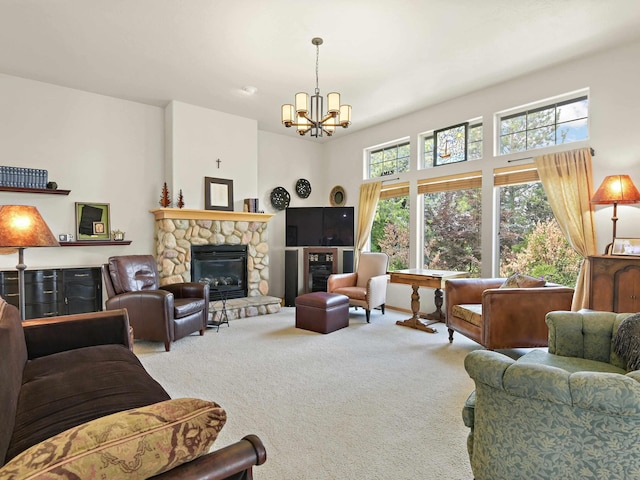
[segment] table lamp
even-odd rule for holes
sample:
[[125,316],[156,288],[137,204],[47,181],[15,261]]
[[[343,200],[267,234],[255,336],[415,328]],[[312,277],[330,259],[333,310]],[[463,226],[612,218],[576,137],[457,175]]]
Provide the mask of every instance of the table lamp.
[[612,243],[605,248],[605,254],[609,253],[611,247],[616,238],[617,204],[633,204],[640,203],[640,193],[636,188],[629,175],[612,175],[606,177],[591,199],[591,203],[596,204],[613,204],[613,215],[611,219],[613,223],[613,238]]
[[21,319],[25,321],[25,298],[24,271],[27,267],[24,263],[24,249],[30,247],[42,247],[59,246],[58,242],[36,208],[32,206],[16,205],[1,205],[0,210],[0,247],[14,248],[18,250],[19,259],[16,268],[18,270],[19,304]]

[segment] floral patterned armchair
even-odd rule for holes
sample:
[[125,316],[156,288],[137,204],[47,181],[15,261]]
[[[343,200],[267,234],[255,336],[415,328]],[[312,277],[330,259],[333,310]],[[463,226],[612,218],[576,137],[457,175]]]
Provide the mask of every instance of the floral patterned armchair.
[[471,429],[467,444],[472,470],[476,480],[551,479],[619,479],[640,478],[640,370],[626,372],[624,361],[614,353],[612,341],[621,321],[629,315],[606,312],[550,312],[546,319],[549,329],[549,351],[533,350],[516,361],[494,351],[479,350],[470,353],[465,360],[465,367],[477,387],[468,400],[463,410],[464,423]]

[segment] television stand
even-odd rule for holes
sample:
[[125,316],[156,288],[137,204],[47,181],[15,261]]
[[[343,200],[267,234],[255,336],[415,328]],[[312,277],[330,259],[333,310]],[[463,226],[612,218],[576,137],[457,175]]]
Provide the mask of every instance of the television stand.
[[338,248],[316,247],[306,247],[303,249],[304,257],[304,292],[307,293],[318,291],[327,291],[327,281],[329,276],[333,273],[337,273],[338,257]]

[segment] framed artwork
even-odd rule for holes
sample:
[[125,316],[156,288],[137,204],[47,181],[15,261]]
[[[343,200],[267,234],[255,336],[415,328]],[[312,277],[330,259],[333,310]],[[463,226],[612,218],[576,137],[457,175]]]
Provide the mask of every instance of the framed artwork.
[[76,240],[110,240],[110,212],[108,203],[87,203],[75,202],[76,233]]
[[205,210],[222,210],[233,211],[233,180],[209,177],[205,177],[204,185],[205,191]]
[[615,238],[613,244],[611,251],[611,255],[631,255],[640,256],[640,238]]
[[435,150],[434,166],[442,165],[460,162],[467,160],[467,149],[468,127],[468,121],[461,124],[434,131],[434,152]]

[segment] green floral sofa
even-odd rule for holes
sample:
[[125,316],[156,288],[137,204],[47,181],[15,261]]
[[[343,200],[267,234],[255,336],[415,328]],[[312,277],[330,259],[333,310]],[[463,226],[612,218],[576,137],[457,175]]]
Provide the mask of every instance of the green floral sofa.
[[549,333],[549,351],[533,350],[516,361],[494,351],[480,350],[472,352],[465,358],[465,368],[477,386],[463,409],[463,421],[471,429],[467,444],[472,470],[476,480],[553,479],[640,479],[640,370],[627,373],[624,361],[613,352],[612,340],[622,320],[631,314],[585,311],[581,312],[550,312],[546,317]]

